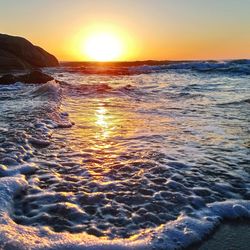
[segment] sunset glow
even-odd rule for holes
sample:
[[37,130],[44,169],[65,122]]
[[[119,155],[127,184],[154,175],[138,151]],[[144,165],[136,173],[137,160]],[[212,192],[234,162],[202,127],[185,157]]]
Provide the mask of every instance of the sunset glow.
[[[66,0],[56,1],[39,0],[35,1],[2,1],[0,18],[1,28],[1,33],[23,36],[56,56],[61,61],[97,61],[116,60],[120,61],[153,60],[193,60],[249,58],[250,54],[249,46],[250,40],[249,24],[250,20],[249,10],[250,6],[250,1],[244,0],[198,1],[200,0],[184,1],[159,0],[153,1],[132,1],[110,0],[107,5],[106,1]],[[28,10],[33,6],[40,11],[36,15],[36,20]]]
[[121,40],[114,34],[105,32],[101,32],[103,33],[97,33],[93,34],[86,38],[86,40],[84,43],[83,52],[89,60],[98,61],[111,61],[119,59],[123,51],[122,44]]

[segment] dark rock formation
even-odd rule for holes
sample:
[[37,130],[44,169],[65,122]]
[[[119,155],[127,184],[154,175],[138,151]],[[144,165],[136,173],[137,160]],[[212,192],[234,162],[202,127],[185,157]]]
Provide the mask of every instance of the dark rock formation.
[[48,75],[41,72],[41,71],[36,70],[34,71],[33,71],[28,74],[21,75],[17,75],[15,76],[11,74],[7,74],[1,77],[0,78],[0,84],[12,84],[17,82],[30,83],[46,83],[49,81],[53,80],[54,78]]
[[43,49],[39,47],[34,45],[27,40],[21,37],[12,36],[3,34],[0,34],[0,70],[26,69],[29,69],[43,67],[51,67],[59,65],[58,60],[52,55],[47,52]]

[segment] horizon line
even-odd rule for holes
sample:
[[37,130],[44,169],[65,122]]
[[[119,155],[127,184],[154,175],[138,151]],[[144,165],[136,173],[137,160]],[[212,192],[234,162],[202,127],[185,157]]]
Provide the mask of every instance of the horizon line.
[[250,60],[250,58],[232,58],[230,59],[182,59],[178,60],[166,59],[159,60],[155,59],[135,60],[126,60],[104,61],[97,61],[91,60],[93,61],[83,60],[59,60],[59,63],[73,63],[71,62],[80,63],[96,63],[100,64],[104,63],[131,63],[150,62],[190,62],[201,62],[205,61],[209,62],[210,61],[214,62],[225,61],[241,61]]

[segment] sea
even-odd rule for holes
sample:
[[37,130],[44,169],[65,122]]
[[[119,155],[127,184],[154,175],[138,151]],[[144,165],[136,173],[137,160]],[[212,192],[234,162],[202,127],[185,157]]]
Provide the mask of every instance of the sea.
[[143,250],[184,249],[205,239],[225,220],[248,221],[250,217],[250,60],[227,60],[229,61],[135,62],[113,63],[93,63],[65,62],[56,68],[44,68],[43,72],[51,75],[56,79],[45,84],[25,84],[20,82],[0,86],[0,249],[40,249]]

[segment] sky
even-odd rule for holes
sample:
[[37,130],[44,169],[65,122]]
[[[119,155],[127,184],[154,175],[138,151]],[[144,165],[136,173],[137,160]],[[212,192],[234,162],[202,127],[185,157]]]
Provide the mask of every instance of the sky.
[[84,42],[92,31],[96,32],[108,30],[119,37],[124,43],[124,53],[119,60],[172,60],[223,59],[250,58],[250,0],[120,0],[0,0],[0,33],[3,33],[25,37],[33,43],[42,47],[56,56],[60,61],[83,61],[89,59],[83,50]]

